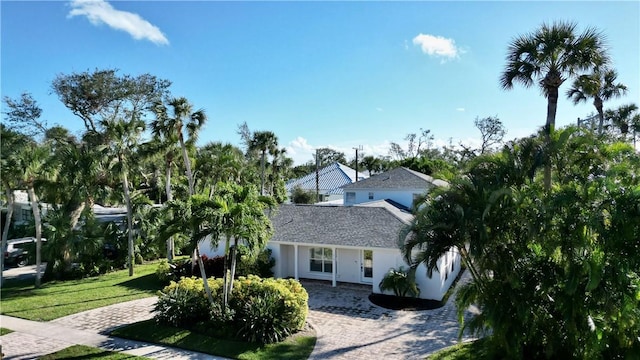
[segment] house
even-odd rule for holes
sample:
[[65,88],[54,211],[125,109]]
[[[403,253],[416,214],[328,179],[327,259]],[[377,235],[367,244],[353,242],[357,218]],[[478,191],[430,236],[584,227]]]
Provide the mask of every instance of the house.
[[[318,170],[318,173],[314,172],[299,178],[287,181],[285,185],[288,197],[290,200],[293,190],[299,186],[302,190],[314,192],[318,190],[321,201],[334,201],[343,199],[343,193],[342,186],[356,182],[356,171],[348,166],[335,162]],[[366,179],[368,177],[363,173],[358,173],[358,180]]]
[[405,207],[411,209],[416,199],[420,196],[425,194],[429,189],[439,186],[447,186],[447,182],[432,177],[404,167],[399,167],[389,171],[375,175],[361,181],[343,186],[344,196],[344,205],[346,206],[379,200],[392,200]]
[[[282,204],[271,217],[275,233],[267,245],[276,261],[274,272],[276,277],[304,278],[330,281],[334,287],[340,282],[372,285],[372,293],[383,293],[378,285],[389,269],[408,268],[398,248],[399,232],[412,221],[413,216],[409,210],[415,196],[423,194],[434,186],[447,185],[444,181],[438,180],[405,168],[399,168],[372,177],[357,183],[344,186],[344,197],[355,196],[348,206]],[[460,256],[454,249],[439,259],[438,269],[429,274],[425,266],[421,264],[416,271],[416,282],[420,290],[420,298],[440,301],[460,271]],[[221,254],[223,250],[200,244],[201,253],[211,256]],[[372,191],[373,199],[368,196]]]

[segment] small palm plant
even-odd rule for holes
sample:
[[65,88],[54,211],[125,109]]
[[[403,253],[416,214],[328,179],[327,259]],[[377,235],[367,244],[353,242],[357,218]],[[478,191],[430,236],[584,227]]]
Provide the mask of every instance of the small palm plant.
[[415,281],[415,268],[411,268],[406,271],[402,265],[397,269],[391,268],[387,273],[379,284],[379,288],[383,291],[392,290],[397,297],[416,297],[419,295],[420,291]]

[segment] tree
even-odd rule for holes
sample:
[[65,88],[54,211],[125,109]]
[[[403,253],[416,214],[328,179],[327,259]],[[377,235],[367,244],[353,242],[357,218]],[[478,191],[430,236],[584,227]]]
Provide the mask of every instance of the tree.
[[631,129],[633,132],[634,149],[635,147],[636,132],[640,129],[640,115],[638,112],[638,106],[635,104],[627,104],[621,106],[616,109],[606,110],[605,117],[622,136],[623,141],[627,141],[627,135]]
[[37,182],[55,176],[55,169],[47,167],[47,162],[50,158],[50,149],[45,145],[39,145],[33,144],[30,146],[25,146],[18,155],[17,165],[20,172],[21,184],[27,188],[27,192],[30,200],[35,226],[36,250],[36,272],[35,287],[40,288],[42,274],[41,263],[42,233],[42,219],[40,211],[38,196],[35,188]]
[[115,169],[116,172],[121,180],[124,198],[127,211],[128,247],[128,257],[127,261],[129,270],[129,276],[133,276],[134,258],[133,219],[133,212],[130,192],[129,175],[129,171],[134,161],[134,155],[139,145],[140,138],[145,128],[145,123],[136,116],[132,116],[131,120],[104,121],[101,124],[105,131],[106,138],[109,139],[110,147],[104,146],[103,149],[111,153],[111,158],[110,167]]
[[261,155],[261,183],[260,194],[264,196],[265,194],[265,159],[267,151],[272,154],[277,148],[278,144],[278,140],[276,136],[273,132],[269,131],[259,131],[253,133],[250,146],[248,151],[259,151]]
[[366,156],[362,159],[362,164],[369,174],[369,177],[371,177],[372,173],[376,173],[380,172],[382,168],[382,164],[379,158],[370,155]]
[[504,137],[506,133],[506,130],[504,126],[497,116],[492,117],[487,117],[480,119],[476,117],[474,124],[479,131],[481,132],[482,142],[480,150],[480,154],[482,155],[493,146],[501,144]]
[[313,190],[303,190],[300,186],[296,186],[292,191],[291,198],[292,203],[297,204],[313,204],[317,202],[317,193]]
[[48,129],[45,121],[39,120],[43,110],[38,105],[35,99],[28,93],[22,93],[20,99],[12,99],[6,96],[2,99],[9,110],[4,112],[5,118],[8,122],[8,126],[18,132],[30,137],[34,137],[37,135],[44,135]]
[[603,102],[624,95],[627,91],[627,87],[621,83],[615,83],[617,76],[617,72],[612,69],[600,69],[596,68],[591,74],[586,75],[582,75],[575,79],[573,85],[567,92],[567,97],[572,100],[574,104],[587,101],[587,99],[592,98],[594,106],[598,112],[599,122],[598,130],[599,134],[603,134],[605,116],[604,118]]
[[[18,187],[21,180],[19,154],[23,151],[23,147],[32,145],[32,140],[26,136],[7,128],[0,123],[0,151],[1,155],[0,160],[1,184],[6,195],[7,205],[7,213],[5,218],[4,227],[2,230],[1,248],[5,249],[9,231],[12,221],[14,206],[14,192]],[[2,272],[4,269],[4,256],[0,256],[0,284],[2,284]]]
[[[555,120],[560,86],[569,78],[575,77],[578,72],[606,65],[608,58],[602,34],[592,27],[576,35],[576,24],[567,22],[556,22],[552,24],[544,24],[534,32],[516,37],[509,46],[507,54],[507,63],[500,81],[502,87],[507,90],[513,87],[514,82],[518,82],[527,87],[538,84],[547,100],[547,114],[546,123],[544,127],[547,143],[551,143],[551,134],[555,127]],[[550,189],[551,183],[551,163],[545,166],[544,176],[546,190]]]
[[535,161],[546,139],[526,138],[505,146],[500,154],[477,157],[464,175],[452,181],[450,186],[430,193],[411,226],[401,233],[399,244],[407,261],[414,267],[424,263],[429,270],[437,268],[438,259],[452,249],[458,249],[474,280],[458,289],[456,299],[460,321],[469,305],[476,304],[482,311],[463,326],[477,334],[491,334],[486,349],[507,358],[626,358],[640,352],[637,335],[640,330],[640,299],[637,293],[640,282],[637,234],[640,229],[640,193],[636,191],[639,185],[640,158],[628,144],[603,142],[585,129],[570,128],[554,132],[547,148],[558,169],[562,169],[553,188],[549,192],[535,175],[543,161]]
[[[206,122],[207,118],[205,111],[201,109],[194,111],[191,103],[185,97],[170,99],[168,103],[172,111],[172,116],[170,116],[167,108],[162,102],[156,102],[154,109],[156,119],[152,125],[154,133],[163,134],[168,142],[177,140],[181,149],[187,176],[189,187],[189,194],[194,195],[194,179],[187,148],[194,145],[197,140],[199,130],[203,127]],[[187,136],[185,140],[185,132]]]
[[344,153],[330,148],[317,148],[316,153],[317,159],[314,159],[314,162],[317,161],[318,167],[321,168],[336,162],[343,164],[347,163],[346,157]]
[[[224,306],[227,306],[229,295],[232,291],[236,264],[236,253],[239,240],[244,242],[251,252],[255,254],[260,252],[265,246],[272,234],[271,223],[265,213],[265,207],[276,205],[271,197],[259,196],[258,192],[250,185],[243,187],[238,185],[221,183],[216,186],[217,190],[213,200],[215,204],[220,222],[220,235],[225,235],[225,261],[223,287]],[[231,261],[230,272],[226,259],[230,257]],[[233,247],[230,246],[233,238]]]
[[[143,74],[135,77],[128,75],[119,76],[116,69],[97,70],[91,72],[73,73],[69,75],[60,74],[52,81],[52,90],[72,113],[82,119],[87,131],[97,136],[102,130],[100,123],[104,121],[114,121],[119,118],[127,117],[126,114],[136,113],[142,109],[147,108],[150,103],[165,96],[171,83],[167,80],[163,80],[149,74]],[[99,135],[96,140],[100,139]]]

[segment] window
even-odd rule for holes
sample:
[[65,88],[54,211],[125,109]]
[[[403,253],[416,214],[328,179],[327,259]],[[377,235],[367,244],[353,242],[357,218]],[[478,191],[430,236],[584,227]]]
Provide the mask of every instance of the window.
[[345,202],[348,203],[355,203],[355,192],[346,192],[346,197]]
[[369,200],[373,200],[374,198],[374,194],[373,192],[369,192],[368,194],[368,198]]
[[25,221],[27,221],[31,219],[32,215],[32,211],[29,209],[23,209],[25,208],[21,209],[22,220]]
[[332,256],[332,249],[328,248],[310,248],[310,271],[314,272],[318,272],[331,273],[333,269]]

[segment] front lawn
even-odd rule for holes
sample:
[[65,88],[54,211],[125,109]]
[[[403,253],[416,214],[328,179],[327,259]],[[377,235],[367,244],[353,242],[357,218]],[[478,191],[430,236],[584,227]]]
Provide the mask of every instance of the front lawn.
[[8,334],[12,332],[14,331],[6,328],[0,328],[0,336]]
[[484,339],[478,339],[480,340],[462,343],[445,348],[434,353],[427,357],[428,360],[486,360],[491,359],[486,348],[487,341]]
[[114,330],[110,335],[124,338],[159,344],[230,358],[247,360],[308,359],[316,343],[315,331],[311,330],[296,334],[282,342],[262,346],[254,343],[214,338],[184,329],[156,324],[155,320],[151,319]]
[[89,359],[112,360],[125,360],[123,359],[138,360],[146,359],[148,358],[104,350],[97,348],[81,345],[75,345],[42,357],[41,356],[40,360],[72,359]]
[[34,289],[34,280],[5,280],[0,295],[2,302],[1,314],[37,321],[47,321],[68,315],[88,310],[123,302],[153,296],[163,287],[155,275],[157,263],[136,265],[133,278],[128,276],[128,270],[121,270],[96,277],[65,281],[55,281],[44,283],[40,289]]

